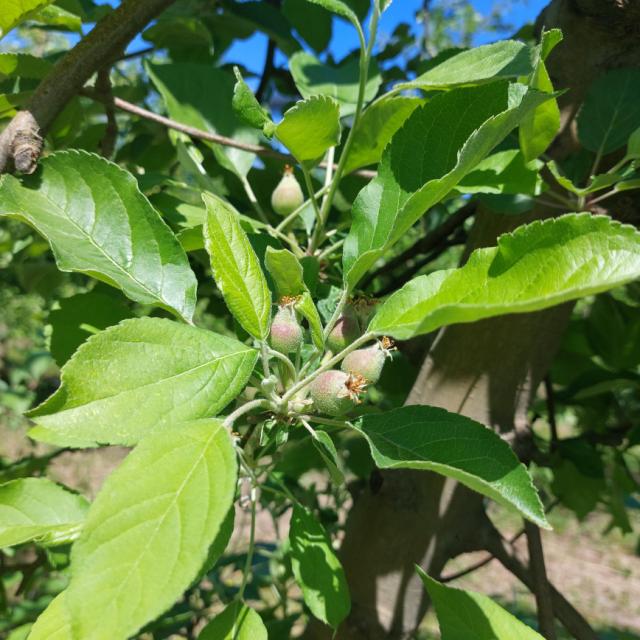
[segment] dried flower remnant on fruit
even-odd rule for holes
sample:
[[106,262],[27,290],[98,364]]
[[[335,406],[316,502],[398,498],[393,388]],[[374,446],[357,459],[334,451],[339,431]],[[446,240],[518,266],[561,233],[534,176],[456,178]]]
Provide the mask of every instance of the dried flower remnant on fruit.
[[303,204],[304,200],[304,196],[300,185],[295,177],[291,166],[286,164],[282,178],[274,190],[271,197],[271,204],[274,211],[280,216],[285,217],[291,214]]
[[360,402],[360,396],[368,383],[362,377],[354,376],[338,370],[330,370],[322,373],[309,385],[309,393],[317,412],[332,416],[342,416]]
[[270,341],[272,348],[281,353],[286,354],[297,351],[302,345],[304,340],[303,330],[298,321],[295,310],[292,304],[288,304],[280,307],[275,316],[272,323],[270,333]]
[[293,306],[299,302],[302,298],[302,295],[293,296],[289,295],[285,295],[280,298],[278,305],[280,308]]
[[380,378],[386,359],[391,357],[390,351],[394,349],[393,342],[390,338],[383,338],[373,346],[351,352],[344,359],[341,366],[342,370],[353,375],[360,376],[373,384],[377,383]]

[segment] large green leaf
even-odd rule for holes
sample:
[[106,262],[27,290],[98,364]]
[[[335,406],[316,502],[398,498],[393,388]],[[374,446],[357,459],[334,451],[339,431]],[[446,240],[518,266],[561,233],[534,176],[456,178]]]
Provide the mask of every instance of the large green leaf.
[[434,90],[445,89],[458,86],[476,85],[507,78],[516,78],[522,76],[527,76],[532,72],[531,51],[522,41],[506,40],[491,44],[482,46],[464,51],[453,56],[419,76],[414,80],[396,85],[394,91],[410,89]]
[[236,601],[230,604],[219,614],[204,627],[198,636],[198,640],[268,640],[267,631],[258,613],[242,603]]
[[581,143],[589,150],[605,154],[613,151],[625,145],[629,137],[640,125],[640,111],[637,107],[640,101],[640,70],[629,68],[610,71],[593,82],[577,118],[578,134]]
[[140,443],[105,483],[91,508],[80,538],[74,543],[71,566],[72,578],[65,597],[75,636],[84,640],[125,640],[172,605],[190,584],[204,563],[208,550],[224,521],[234,498],[237,472],[235,454],[229,434],[220,421],[200,419],[151,436]]
[[439,623],[442,640],[522,640],[543,640],[542,636],[519,620],[485,595],[471,591],[465,591],[448,587],[432,579],[420,567],[416,568],[434,605]]
[[508,444],[490,429],[464,416],[431,406],[407,406],[383,413],[364,416],[356,427],[367,439],[374,461],[379,468],[406,468],[432,471],[455,479],[474,490],[510,508],[518,510],[522,515],[540,526],[548,528],[543,508],[526,468],[518,459]]
[[338,102],[327,96],[315,96],[298,102],[284,114],[283,120],[278,124],[275,130],[275,135],[289,150],[299,162],[310,168],[319,163],[327,150],[339,144],[341,131],[339,107]]
[[331,14],[307,0],[284,0],[282,7],[282,12],[291,25],[306,42],[317,52],[321,52],[329,45],[332,34],[332,18]]
[[[341,116],[352,115],[355,111],[358,97],[360,72],[358,58],[350,58],[343,61],[336,66],[322,63],[309,53],[303,52],[298,52],[289,59],[289,67],[297,88],[305,99],[320,95],[330,96],[339,103]],[[369,69],[364,97],[365,103],[374,99],[381,83],[381,76],[373,60]]]
[[547,94],[529,91],[522,85],[500,82],[469,88],[456,89],[440,94],[415,111],[394,136],[384,152],[377,177],[359,193],[353,207],[353,225],[345,243],[343,259],[346,285],[352,289],[375,261],[407,231],[428,209],[441,200],[513,129],[528,112],[549,98]]
[[294,504],[289,535],[291,559],[294,576],[302,591],[304,600],[314,616],[335,629],[349,613],[351,605],[348,587],[343,569],[331,546],[330,541],[323,527],[309,510]]
[[127,320],[92,337],[84,343],[62,369],[61,386],[48,400],[29,414],[37,425],[29,434],[36,439],[71,446],[89,446],[94,443],[134,444],[154,431],[163,429],[183,421],[216,415],[241,391],[251,374],[257,358],[255,350],[235,340],[211,332],[164,319],[141,318]]
[[382,156],[384,149],[396,132],[417,107],[425,102],[421,98],[402,96],[394,96],[381,98],[372,103],[364,112],[358,123],[354,132],[350,152],[345,168],[346,173],[365,166],[378,163]]
[[[259,138],[258,132],[240,121],[233,111],[232,104],[235,84],[233,76],[225,71],[208,64],[188,63],[184,62],[158,65],[147,64],[146,68],[150,77],[163,99],[170,117],[181,123],[247,143],[256,143]],[[255,158],[255,154],[233,148],[211,143],[217,159],[225,168],[242,176],[246,175],[251,167]]]
[[116,295],[110,295],[110,291],[92,291],[60,299],[58,308],[51,311],[49,315],[49,322],[51,326],[51,332],[49,340],[49,350],[59,366],[63,365],[72,355],[80,345],[92,335],[133,315],[129,309],[123,304],[122,298]]
[[35,11],[51,3],[53,0],[9,0],[2,3],[2,9],[0,12],[0,39],[12,29],[24,20],[30,17],[30,13]]
[[195,308],[197,283],[184,251],[174,235],[139,189],[134,177],[119,167],[96,155],[77,151],[66,151],[53,154],[43,159],[37,172],[21,179],[8,175],[2,176],[0,183],[0,214],[16,218],[30,224],[49,241],[60,269],[85,273],[119,288],[129,297],[138,302],[165,307],[190,322]]
[[31,541],[44,545],[68,543],[76,538],[85,519],[88,503],[82,496],[74,494],[45,478],[21,478],[0,485],[0,548],[12,546]]
[[204,193],[203,198],[207,211],[207,217],[204,227],[205,245],[210,257],[214,278],[231,312],[246,331],[257,339],[264,339],[268,336],[271,310],[271,294],[259,261],[241,224],[238,214],[231,205],[211,194]]
[[37,619],[29,633],[28,640],[75,640],[72,635],[70,614],[66,602],[66,591],[63,591],[55,597]]
[[446,325],[474,321],[503,314],[535,311],[619,286],[640,277],[640,234],[635,228],[615,222],[607,217],[585,213],[565,215],[559,218],[534,222],[498,238],[498,246],[474,251],[465,265],[458,269],[438,271],[412,280],[389,298],[381,307],[369,326],[371,331],[404,339],[430,332]]

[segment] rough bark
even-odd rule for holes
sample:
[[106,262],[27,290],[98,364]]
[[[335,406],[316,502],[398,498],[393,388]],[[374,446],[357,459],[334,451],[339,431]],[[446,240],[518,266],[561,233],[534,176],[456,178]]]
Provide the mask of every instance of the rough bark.
[[112,62],[126,47],[129,42],[155,17],[175,0],[123,0],[119,7],[99,21],[92,31],[56,63],[54,67],[38,86],[24,111],[19,112],[0,135],[0,173],[10,166],[23,173],[31,173],[35,170],[42,147],[42,137],[70,100],[77,95],[84,85],[97,70]]
[[[416,562],[436,577],[449,559],[462,552],[487,546],[486,537],[490,535],[480,496],[426,472],[382,472],[374,486],[357,497],[348,522],[341,554],[351,589],[353,611],[336,636],[342,640],[400,639],[410,637],[425,613],[428,603],[413,567]],[[440,333],[425,361],[407,402],[440,406],[466,415],[505,433],[517,446],[527,429],[526,411],[557,350],[573,306],[564,305],[543,312],[498,318],[469,325],[452,326]],[[537,27],[561,27],[565,39],[547,62],[556,87],[570,89],[560,100],[564,125],[550,152],[556,159],[577,148],[574,118],[592,80],[610,68],[640,65],[640,2],[629,0],[553,0],[541,14]],[[523,221],[480,213],[468,249],[495,242],[496,236]],[[564,625],[573,626],[570,620],[578,618],[585,624],[570,629],[576,634],[582,628],[587,638],[593,633],[581,617],[563,600]],[[315,628],[309,635],[316,638],[331,636]],[[550,215],[545,209],[536,209],[534,218]]]

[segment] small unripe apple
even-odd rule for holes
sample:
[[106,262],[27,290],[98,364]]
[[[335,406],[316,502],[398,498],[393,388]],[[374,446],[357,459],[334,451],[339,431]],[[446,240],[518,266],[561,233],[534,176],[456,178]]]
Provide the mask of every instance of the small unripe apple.
[[285,168],[283,176],[279,183],[274,190],[271,197],[271,204],[274,212],[285,218],[303,204],[304,198],[302,190],[293,173],[293,169],[288,164]]
[[341,367],[344,372],[355,375],[359,375],[366,379],[369,383],[376,384],[380,378],[385,361],[387,356],[381,348],[376,343],[374,346],[354,351],[348,354],[343,361]]
[[295,309],[291,306],[287,305],[280,308],[277,312],[272,322],[270,334],[270,342],[273,349],[285,354],[295,352],[302,346],[304,338],[302,328],[297,319]]
[[358,376],[354,376],[338,370],[330,370],[320,374],[309,386],[309,393],[317,412],[336,417],[345,414],[360,402],[359,397],[366,385],[366,381]]
[[327,338],[327,346],[334,352],[340,352],[357,339],[361,334],[360,324],[355,311],[350,305],[347,305],[331,331]]

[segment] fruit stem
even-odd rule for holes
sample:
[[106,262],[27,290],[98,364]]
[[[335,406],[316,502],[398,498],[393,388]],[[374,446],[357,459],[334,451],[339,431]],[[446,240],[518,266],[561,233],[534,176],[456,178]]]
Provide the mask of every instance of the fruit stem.
[[231,427],[238,418],[254,409],[263,407],[265,408],[269,407],[269,402],[264,399],[258,399],[245,403],[226,417],[223,423],[224,427]]
[[294,365],[290,359],[285,355],[273,349],[269,348],[268,347],[267,352],[270,357],[274,357],[278,359],[283,362],[288,369],[292,376],[294,381],[297,380],[297,371]]
[[348,300],[349,295],[347,290],[344,290],[338,302],[335,310],[325,328],[323,338],[325,342],[330,334],[341,315]]
[[316,223],[317,225],[321,224],[321,215],[319,207],[316,198],[309,170],[302,163],[301,166],[302,171],[306,188],[313,207],[316,218]]

